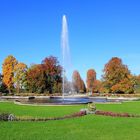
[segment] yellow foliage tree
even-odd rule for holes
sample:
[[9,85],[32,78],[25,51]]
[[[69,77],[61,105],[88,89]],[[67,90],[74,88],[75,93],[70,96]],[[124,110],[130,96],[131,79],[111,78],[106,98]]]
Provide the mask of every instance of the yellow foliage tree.
[[18,62],[17,62],[16,58],[11,55],[10,55],[6,58],[5,59],[3,63],[2,70],[3,78],[3,82],[7,87],[9,91],[10,94],[11,92],[11,90],[13,86],[13,82],[14,70],[13,72],[15,65],[17,65]]
[[27,65],[23,63],[18,63],[16,66],[15,64],[14,71],[13,70],[14,74],[13,81],[15,86],[17,90],[17,94],[18,93],[20,92],[20,88],[21,90],[23,85],[24,86],[26,82],[27,67]]

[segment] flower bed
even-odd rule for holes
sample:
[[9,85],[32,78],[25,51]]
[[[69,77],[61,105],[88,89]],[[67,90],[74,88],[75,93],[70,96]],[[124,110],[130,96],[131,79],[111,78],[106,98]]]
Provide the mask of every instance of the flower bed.
[[94,113],[97,115],[109,116],[114,117],[140,117],[139,115],[137,115],[126,113],[118,113],[107,111],[99,111],[99,110]]
[[62,117],[48,118],[39,118],[25,117],[13,117],[13,119],[11,119],[11,114],[4,113],[0,114],[0,121],[42,121],[57,120],[61,120],[65,119],[70,118],[80,117],[86,115],[86,112],[84,111],[79,111],[81,112],[77,112],[69,115],[66,115]]

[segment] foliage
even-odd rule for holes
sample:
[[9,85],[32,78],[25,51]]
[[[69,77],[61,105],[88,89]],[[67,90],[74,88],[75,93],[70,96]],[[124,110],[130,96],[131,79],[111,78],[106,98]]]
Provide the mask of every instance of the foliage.
[[3,82],[3,77],[0,73],[0,92],[3,93],[8,93],[8,91],[6,86]]
[[15,65],[13,72],[14,70],[14,76],[13,79],[15,88],[16,86],[17,92],[18,94],[20,91],[20,89],[25,89],[25,87],[27,83],[26,77],[27,71],[27,65],[23,63],[17,63],[19,64]]
[[136,76],[133,76],[133,77],[135,81],[135,93],[140,93],[140,75]]
[[50,56],[51,57],[46,57],[42,62],[43,67],[46,75],[47,80],[46,83],[47,83],[46,88],[48,92],[49,90],[49,93],[53,93],[54,91],[54,93],[59,92],[61,92],[61,88],[59,87],[61,87],[62,79],[61,75],[62,71],[62,68],[59,63],[56,57]]
[[2,83],[2,76],[0,72],[0,86]]
[[8,121],[8,118],[10,114],[8,113],[0,113],[0,121]]
[[61,85],[62,81],[61,74],[62,69],[56,57],[51,56],[47,58],[45,58],[42,62],[42,64],[34,65],[30,67],[27,73],[27,79],[29,91],[32,92],[42,93],[47,92],[52,93],[61,92]]
[[85,92],[86,88],[85,87],[84,81],[82,80],[80,75],[78,71],[75,70],[73,73],[72,79],[73,81],[72,80],[74,91],[78,93],[80,92],[82,92],[80,93]]
[[105,88],[110,92],[115,93],[133,93],[134,91],[134,84],[135,84],[133,80],[133,77],[128,69],[126,65],[123,64],[121,59],[116,57],[113,57],[105,66],[103,71],[104,73],[103,77],[104,83]]
[[28,87],[29,91],[34,93],[35,92],[40,93],[44,92],[44,91],[46,88],[46,77],[43,66],[40,64],[36,65],[32,65],[28,70],[27,75],[27,79]]
[[96,77],[96,73],[94,69],[89,69],[87,72],[87,81],[86,79],[87,85],[87,90],[91,92],[92,90],[93,92],[94,81],[95,83]]
[[0,121],[15,121],[16,119],[16,118],[13,114],[5,113],[0,113]]
[[13,79],[14,75],[14,68],[17,63],[17,62],[16,58],[11,55],[10,55],[4,60],[2,69],[3,75],[3,82],[7,87],[9,91],[10,94],[11,92],[11,91],[14,85]]
[[81,78],[80,87],[80,93],[85,93],[86,91],[86,87],[84,82]]

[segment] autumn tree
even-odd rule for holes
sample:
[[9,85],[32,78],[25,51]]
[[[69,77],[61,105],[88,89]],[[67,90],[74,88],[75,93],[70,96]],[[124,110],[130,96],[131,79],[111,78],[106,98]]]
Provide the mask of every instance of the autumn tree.
[[80,91],[78,92],[82,93],[85,93],[86,91],[86,87],[84,82],[81,78],[80,87]]
[[107,92],[118,93],[130,93],[134,92],[134,83],[132,79],[132,76],[127,66],[123,64],[121,59],[116,57],[113,57],[105,66],[103,71],[104,73],[103,77],[104,83],[105,88],[109,91]]
[[14,85],[16,88],[17,89],[17,93],[21,92],[20,91],[20,89],[26,88],[25,87],[27,81],[26,79],[27,69],[27,65],[23,63],[17,63],[19,64],[15,65],[13,72],[14,72],[14,78],[13,76]]
[[93,89],[94,83],[96,79],[96,73],[94,69],[89,69],[87,72],[87,81],[86,79],[87,86],[87,90],[91,92]]
[[135,89],[134,87],[135,90],[135,93],[140,93],[140,75],[136,76],[133,76],[133,78],[135,82],[135,87],[134,85]]
[[44,70],[42,65],[40,64],[36,65],[33,65],[29,68],[27,72],[27,76],[28,90],[33,93],[37,92],[38,93],[43,93],[45,91],[46,87],[46,78]]
[[2,76],[0,72],[0,86],[2,83]]
[[62,69],[56,57],[50,56],[51,57],[46,57],[42,62],[41,64],[34,65],[28,69],[27,75],[28,87],[31,92],[36,92],[40,93],[47,92],[52,93],[61,92],[62,86],[62,80],[61,73]]
[[78,71],[75,70],[73,73],[72,78],[73,82],[72,80],[73,84],[73,87],[75,92],[79,93],[80,92],[85,92],[85,85],[83,80],[82,80],[80,75]]
[[3,80],[3,77],[1,73],[0,75],[0,92],[3,93],[7,93],[8,92],[7,89],[6,85],[4,84],[2,78]]
[[92,92],[94,93],[98,93],[102,92],[102,82],[99,80],[95,80],[93,83]]
[[49,93],[56,92],[61,92],[60,90],[60,86],[62,82],[62,78],[61,76],[62,72],[62,68],[59,63],[56,57],[52,56],[48,57],[46,57],[42,62],[42,63],[46,76],[47,80],[46,78],[47,81],[45,82],[47,83],[46,87],[49,92]]
[[11,89],[12,89],[14,85],[13,86],[14,81],[13,83],[14,72],[14,68],[17,63],[17,62],[16,58],[11,55],[10,55],[4,60],[2,70],[3,78],[3,82],[7,87],[9,91],[9,93],[11,93]]

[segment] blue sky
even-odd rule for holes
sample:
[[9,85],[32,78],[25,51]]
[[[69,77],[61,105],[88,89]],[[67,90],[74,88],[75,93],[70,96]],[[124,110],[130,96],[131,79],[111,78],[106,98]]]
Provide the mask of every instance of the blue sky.
[[101,77],[103,67],[112,57],[116,56],[122,58],[123,62],[128,65],[129,68],[133,74],[140,74],[140,0],[0,0],[0,66],[2,66],[3,61],[10,53],[14,56],[21,62],[23,62],[29,65],[33,63],[40,63],[46,56],[53,55],[57,57],[61,63],[61,50],[60,43],[61,39],[60,37],[61,35],[62,17],[64,13],[67,17],[69,32],[69,43],[73,68],[80,72],[81,76],[85,81],[86,77],[86,73],[88,69],[93,68],[97,71],[97,78]]

